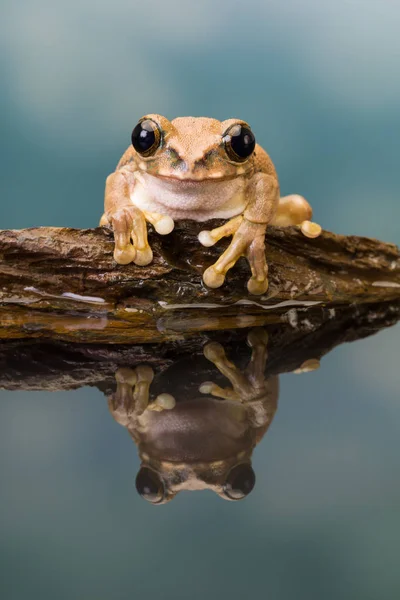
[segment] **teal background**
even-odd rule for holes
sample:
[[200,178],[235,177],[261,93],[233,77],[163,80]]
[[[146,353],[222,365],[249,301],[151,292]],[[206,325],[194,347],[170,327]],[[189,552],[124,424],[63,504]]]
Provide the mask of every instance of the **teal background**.
[[325,228],[346,233],[366,234],[399,243],[400,205],[398,191],[400,123],[400,39],[398,32],[400,5],[393,0],[279,1],[218,2],[211,0],[197,3],[180,0],[144,2],[126,1],[109,2],[88,0],[2,0],[0,22],[1,130],[0,149],[1,194],[0,223],[3,228],[49,225],[93,226],[102,212],[104,181],[130,142],[130,134],[140,115],[155,111],[171,118],[184,115],[211,116],[222,119],[237,117],[250,121],[259,142],[269,151],[277,167],[283,193],[303,193],[315,207],[315,217]]
[[[129,143],[131,130],[142,113],[158,112],[170,118],[185,115],[242,118],[250,122],[259,142],[268,150],[278,169],[283,194],[295,192],[305,195],[314,207],[316,221],[338,233],[368,235],[400,244],[399,160],[400,106],[400,4],[394,0],[262,1],[155,2],[72,0],[1,0],[0,11],[0,228],[18,228],[41,225],[88,227],[96,225],[102,213],[104,181]],[[399,327],[332,352],[315,374],[283,377],[279,409],[272,427],[254,455],[258,487],[244,503],[226,503],[207,492],[181,494],[168,506],[152,508],[135,495],[134,478],[139,463],[129,435],[111,419],[101,393],[88,389],[63,394],[0,392],[0,594],[5,600],[46,599],[204,598],[339,599],[391,600],[400,596],[399,551],[400,528],[399,439],[400,424]]]

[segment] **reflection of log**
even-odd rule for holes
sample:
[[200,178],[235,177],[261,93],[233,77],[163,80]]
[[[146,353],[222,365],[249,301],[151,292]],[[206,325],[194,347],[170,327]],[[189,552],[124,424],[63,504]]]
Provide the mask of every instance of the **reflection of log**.
[[[109,394],[115,384],[115,372],[120,367],[133,367],[144,363],[152,365],[157,374],[151,389],[158,393],[165,391],[162,384],[167,379],[170,385],[179,386],[188,394],[204,380],[215,379],[215,370],[203,356],[202,349],[207,340],[217,340],[222,342],[229,357],[242,367],[247,363],[250,351],[246,343],[247,330],[239,329],[227,331],[217,331],[183,340],[161,344],[127,345],[80,345],[61,342],[47,343],[40,340],[0,342],[0,387],[6,389],[45,390],[49,391],[75,389],[86,385],[95,386]],[[313,358],[320,358],[341,343],[361,339],[395,323],[400,317],[400,304],[385,303],[338,308],[333,315],[332,310],[313,308],[305,314],[299,314],[296,328],[287,324],[273,324],[265,327],[269,334],[267,376],[294,370],[307,360]]]
[[[365,238],[345,237],[325,232],[315,240],[307,239],[295,228],[270,228],[267,239],[267,253],[270,269],[270,288],[265,298],[249,297],[245,287],[248,276],[248,268],[243,258],[230,273],[224,286],[217,290],[207,290],[201,282],[201,272],[215,260],[227,243],[223,241],[213,248],[203,248],[196,239],[197,232],[211,225],[180,221],[171,235],[163,237],[150,232],[150,242],[154,251],[154,262],[147,267],[119,266],[112,260],[113,240],[111,232],[105,229],[83,230],[44,228],[0,232],[0,339],[41,337],[89,343],[154,342],[168,338],[173,339],[194,331],[244,327],[252,316],[264,322],[279,322],[291,307],[288,302],[327,304],[331,308],[356,302],[360,304],[400,300],[400,256],[396,246]],[[268,306],[267,310],[257,305],[232,304],[245,300]],[[245,311],[247,322],[240,317]]]

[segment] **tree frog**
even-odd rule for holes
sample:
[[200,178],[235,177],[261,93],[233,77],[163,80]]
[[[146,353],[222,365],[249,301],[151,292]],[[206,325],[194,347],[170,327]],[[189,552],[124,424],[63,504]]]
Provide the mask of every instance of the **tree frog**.
[[[251,458],[254,448],[265,434],[276,412],[279,392],[278,375],[273,375],[266,378],[264,374],[267,358],[267,332],[261,328],[255,328],[248,333],[248,342],[252,350],[250,362],[243,371],[228,359],[221,344],[214,342],[207,343],[203,349],[204,355],[232,385],[224,388],[213,382],[204,382],[198,387],[184,385],[179,392],[179,385],[172,388],[174,376],[169,367],[162,375],[158,383],[158,392],[152,393],[154,371],[149,365],[140,365],[134,369],[123,367],[116,372],[117,390],[108,398],[110,411],[117,422],[126,427],[138,447],[141,460],[141,466],[136,478],[136,487],[139,495],[152,504],[157,505],[168,503],[182,490],[192,491],[210,489],[224,499],[234,501],[244,499],[252,490],[255,483],[255,475],[251,465]],[[200,357],[195,362],[190,381],[205,369]],[[176,364],[172,368],[179,369],[178,382],[182,382],[181,365]]]
[[269,156],[257,143],[250,127],[245,121],[237,119],[219,120],[202,117],[180,117],[170,121],[159,114],[148,114],[140,119],[131,134],[132,145],[125,151],[115,170],[106,180],[104,213],[99,224],[113,227],[115,239],[114,259],[122,265],[132,262],[138,265],[148,265],[152,260],[152,251],[147,240],[147,222],[152,224],[159,234],[165,235],[173,231],[175,220],[188,219],[202,222],[217,218],[227,220],[222,226],[199,234],[199,242],[205,246],[212,246],[224,237],[232,236],[231,243],[214,264],[207,268],[203,274],[204,283],[211,288],[218,288],[223,284],[228,270],[234,266],[240,256],[245,256],[250,264],[251,276],[247,285],[249,293],[257,295],[265,293],[268,287],[268,269],[265,253],[265,237],[267,225],[300,225],[303,233],[309,237],[317,237],[321,231],[319,225],[311,222],[312,210],[308,202],[299,195],[280,197],[277,173]]

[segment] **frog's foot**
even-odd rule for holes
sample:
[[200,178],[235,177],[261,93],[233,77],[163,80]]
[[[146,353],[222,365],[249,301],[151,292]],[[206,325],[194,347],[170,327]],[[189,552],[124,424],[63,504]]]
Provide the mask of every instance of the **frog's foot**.
[[124,426],[128,425],[133,405],[133,387],[137,381],[137,375],[135,370],[128,368],[119,368],[115,375],[117,386],[116,392],[108,398],[109,409],[118,423]]
[[247,367],[244,372],[240,371],[233,363],[228,360],[222,345],[216,342],[212,342],[206,345],[203,350],[205,357],[216,366],[219,371],[232,383],[232,388],[222,388],[213,382],[204,382],[198,390],[202,393],[229,400],[234,400],[242,402],[250,401],[259,397],[265,392],[266,385],[265,370],[267,359],[267,355],[268,333],[262,328],[253,328],[248,335],[248,343],[252,350],[251,358]]
[[124,265],[133,262],[142,267],[152,262],[153,254],[148,242],[147,233],[147,222],[152,223],[157,232],[164,235],[172,231],[174,224],[171,218],[167,216],[154,213],[143,212],[136,207],[131,205],[127,205],[103,216],[100,222],[101,225],[112,225],[114,232],[115,243],[114,258],[118,264]]
[[304,236],[311,238],[316,238],[321,234],[322,228],[318,224],[311,221],[312,213],[312,208],[305,198],[299,195],[294,194],[280,198],[277,210],[274,218],[272,222],[273,225],[282,226],[299,225]]
[[133,206],[128,206],[118,209],[115,213],[106,216],[101,219],[104,224],[106,219],[112,222],[115,239],[115,245],[114,258],[118,264],[127,264],[133,261],[136,265],[144,266],[152,262],[153,256],[147,237],[147,222],[151,223],[159,234],[165,235],[171,232],[174,227],[174,221],[168,216],[156,213],[144,212]]
[[[152,260],[153,255],[147,239],[147,227],[144,215],[140,210],[130,204],[119,208],[112,212],[107,213],[106,217],[113,228],[115,241],[114,258],[117,263],[123,265],[131,263],[132,261],[141,266],[149,264]],[[103,216],[102,223],[106,222]]]
[[149,388],[154,376],[153,368],[143,365],[134,369],[128,368],[119,368],[115,375],[117,386],[116,391],[109,400],[109,407],[116,420],[121,424],[126,426],[131,418],[142,414],[147,407],[149,402]]
[[247,286],[250,293],[259,295],[265,293],[268,288],[268,282],[267,278],[268,268],[266,263],[264,241],[265,237],[266,223],[254,223],[241,216],[231,220],[221,227],[210,231],[204,231],[199,234],[199,240],[203,245],[210,246],[223,237],[233,235],[233,239],[227,249],[214,264],[203,272],[203,281],[209,287],[218,289],[224,282],[226,274],[236,263],[241,256],[246,256],[251,267],[252,275]]

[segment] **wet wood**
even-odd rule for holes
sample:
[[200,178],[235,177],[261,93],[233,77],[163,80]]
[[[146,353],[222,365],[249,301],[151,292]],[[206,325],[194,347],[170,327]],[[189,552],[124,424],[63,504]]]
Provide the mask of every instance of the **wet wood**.
[[[244,368],[249,360],[250,349],[247,343],[248,329],[237,329],[198,334],[187,339],[159,344],[115,345],[72,344],[65,342],[45,342],[39,339],[0,342],[0,388],[10,390],[40,390],[49,391],[70,390],[85,386],[94,386],[108,395],[115,389],[115,373],[119,367],[135,367],[141,364],[151,365],[155,373],[152,391],[155,395],[173,387],[180,390],[182,397],[190,397],[197,392],[200,383],[207,380],[219,380],[214,367],[203,357],[203,347],[209,341],[218,341],[223,344],[226,354],[240,368]],[[391,302],[371,305],[343,306],[334,310],[315,307],[303,314],[299,313],[296,326],[284,323],[267,325],[265,329],[268,333],[268,356],[266,376],[289,372],[299,368],[306,361],[320,359],[340,344],[360,340],[396,323],[400,316],[400,304]],[[227,385],[221,378],[221,385]]]
[[269,228],[266,249],[270,269],[268,293],[263,297],[251,296],[247,293],[248,265],[243,258],[230,273],[224,286],[216,290],[207,289],[202,283],[201,275],[205,268],[215,261],[228,242],[222,241],[212,248],[202,248],[197,239],[197,232],[216,226],[218,222],[209,223],[179,222],[172,234],[162,237],[150,230],[149,237],[154,253],[154,262],[146,267],[117,265],[113,259],[113,232],[103,228],[80,230],[64,228],[36,228],[17,231],[0,231],[0,340],[42,338],[72,342],[116,344],[136,342],[147,343],[178,339],[199,331],[219,330],[293,321],[297,312],[308,306],[335,308],[356,303],[360,305],[384,302],[400,303],[400,250],[394,245],[367,238],[339,236],[325,231],[318,239],[306,239],[297,228]]

